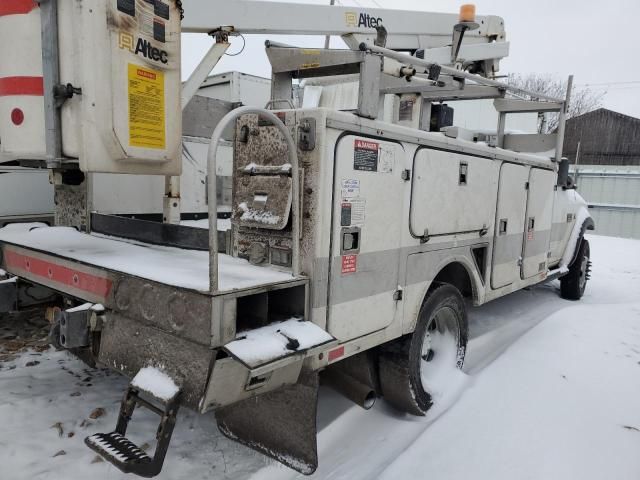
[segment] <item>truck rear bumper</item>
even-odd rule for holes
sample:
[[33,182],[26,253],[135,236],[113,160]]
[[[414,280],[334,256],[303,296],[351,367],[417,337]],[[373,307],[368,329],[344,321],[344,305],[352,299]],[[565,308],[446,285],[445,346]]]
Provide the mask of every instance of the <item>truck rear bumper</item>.
[[[249,365],[240,358],[229,353],[232,344],[245,341],[242,337],[217,350],[183,339],[115,313],[107,312],[102,318],[99,354],[97,359],[100,364],[132,378],[144,367],[153,366],[165,371],[182,390],[181,403],[202,413],[233,404],[239,401],[269,392],[285,385],[291,385],[297,382],[305,359],[333,347],[338,342],[322,330],[309,322],[299,322],[317,330],[315,338],[307,342],[300,336],[301,347],[296,350],[284,351],[278,356],[262,363],[258,362]],[[263,328],[274,329],[274,325]]]
[[[207,252],[135,244],[116,239],[83,234],[67,228],[38,227],[32,230],[26,225],[17,228],[16,234],[0,228],[0,267],[23,280],[44,286],[82,303],[101,304],[98,323],[87,320],[87,327],[100,334],[91,337],[100,345],[91,345],[99,363],[133,378],[141,368],[151,365],[163,369],[180,384],[182,391],[181,402],[201,412],[225,406],[296,382],[305,359],[334,346],[338,342],[320,328],[307,321],[280,329],[280,321],[293,318],[303,319],[306,312],[308,280],[303,277],[295,278],[285,273],[250,265],[243,260],[229,257],[220,267],[220,276],[226,276],[228,286],[234,282],[242,286],[214,294],[176,284],[175,276],[187,277],[188,267],[193,267],[193,277],[207,273]],[[139,276],[140,263],[135,253],[155,262],[149,276],[167,278],[167,283]],[[273,345],[256,358],[244,354],[246,342]],[[264,329],[266,336],[255,338],[251,334]],[[236,330],[250,330],[249,339],[243,340],[247,335]]]

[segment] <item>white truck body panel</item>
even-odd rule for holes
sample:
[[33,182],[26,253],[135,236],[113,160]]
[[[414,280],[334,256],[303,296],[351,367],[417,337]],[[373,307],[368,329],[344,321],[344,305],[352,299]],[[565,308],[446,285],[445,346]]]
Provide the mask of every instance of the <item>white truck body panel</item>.
[[[558,253],[566,251],[570,229],[554,215],[556,165],[547,157],[516,153],[482,144],[449,138],[441,133],[431,133],[318,108],[286,112],[287,123],[311,117],[316,120],[316,148],[311,152],[299,152],[305,169],[303,205],[307,212],[303,225],[303,271],[311,277],[311,319],[340,341],[353,341],[381,331],[386,341],[413,330],[420,306],[433,279],[448,266],[455,264],[466,272],[470,280],[468,295],[479,304],[542,281],[559,262]],[[244,226],[234,203],[235,247],[238,256],[248,258],[250,244],[264,241],[267,246],[283,232],[263,230],[264,236]],[[261,151],[257,145],[236,153],[234,169],[241,169],[250,162],[268,165],[279,162],[246,153]],[[568,201],[562,204],[562,215],[575,214],[581,204]],[[563,228],[562,234],[552,234],[552,222]],[[506,220],[504,232],[500,233],[501,220]],[[533,216],[532,230],[527,220]]]
[[[495,203],[490,200],[495,194],[497,187],[497,173],[498,165],[490,160],[477,157],[467,157],[455,153],[426,148],[421,148],[416,154],[413,167],[413,185],[411,201],[410,226],[412,235],[421,236],[427,232],[429,236],[447,234],[455,232],[465,232],[487,228],[492,222],[495,210]],[[460,205],[474,206],[473,208],[459,209]]]
[[0,227],[9,222],[19,220],[44,220],[53,218],[53,188],[49,181],[48,170],[35,170],[18,167],[0,166],[0,190],[2,197],[0,204]]
[[494,251],[492,261],[492,269],[491,284],[494,289],[510,284],[520,277],[520,259],[524,236],[523,221],[526,211],[526,191],[525,187],[529,173],[527,167],[518,164],[504,163],[501,167],[495,225],[497,226],[494,236]]
[[566,247],[576,222],[575,205],[582,205],[586,207],[586,203],[575,189],[565,190],[558,188],[554,194],[553,222],[551,232],[549,265],[557,264],[562,258]]
[[[378,293],[380,283],[392,290],[396,290],[399,283],[400,251],[401,238],[388,232],[400,232],[405,225],[401,213],[404,209],[404,181],[399,177],[405,156],[404,147],[397,143],[369,139],[348,134],[339,140],[336,150],[333,196],[334,200],[330,269],[332,281],[329,292],[330,309],[328,323],[328,329],[334,337],[344,341],[384,328],[394,321],[399,310],[392,296]],[[343,228],[352,231],[354,245],[344,245]],[[354,162],[342,161],[358,156],[358,169],[354,169]],[[374,152],[378,157],[377,162],[372,162]],[[380,269],[384,269],[384,276],[380,275]],[[386,252],[383,258],[380,252]]]
[[526,279],[539,274],[542,280],[546,275],[551,233],[553,203],[554,197],[553,193],[556,179],[553,171],[531,168],[529,174],[526,220],[521,278]]

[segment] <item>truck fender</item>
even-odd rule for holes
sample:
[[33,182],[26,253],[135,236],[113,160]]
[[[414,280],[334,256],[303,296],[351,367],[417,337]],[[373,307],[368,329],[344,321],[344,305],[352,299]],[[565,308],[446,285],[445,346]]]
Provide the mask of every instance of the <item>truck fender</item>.
[[[419,297],[421,302],[415,304],[415,311],[410,315],[410,319],[403,329],[403,334],[407,334],[411,333],[415,330],[421,305],[426,301],[434,284],[443,281],[443,283],[450,283],[460,290],[460,284],[456,282],[446,281],[446,273],[453,267],[457,265],[463,268],[467,278],[460,280],[468,281],[471,291],[465,296],[469,296],[473,299],[474,303],[478,300],[479,292],[481,292],[481,281],[476,272],[475,267],[467,257],[460,255],[455,255],[444,260],[433,270],[437,273],[424,287]],[[460,292],[464,297],[464,292]]]
[[[580,250],[580,246],[584,238],[584,233],[585,235],[586,230],[595,230],[595,223],[591,217],[587,217],[579,228],[580,228],[580,232],[578,236],[572,258],[567,267],[573,265],[577,258]],[[577,226],[574,228],[578,228]]]

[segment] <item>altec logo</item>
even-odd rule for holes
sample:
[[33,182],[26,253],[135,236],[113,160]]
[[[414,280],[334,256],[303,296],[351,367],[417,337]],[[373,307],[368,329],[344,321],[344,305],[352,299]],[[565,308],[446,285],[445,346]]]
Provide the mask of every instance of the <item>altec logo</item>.
[[150,42],[139,37],[134,47],[134,37],[130,34],[123,32],[119,33],[119,48],[128,50],[137,55],[141,55],[145,58],[155,61],[158,61],[164,64],[168,64],[168,52],[152,46]]
[[348,27],[365,28],[375,28],[383,25],[383,19],[380,17],[374,17],[366,13],[362,13],[358,14],[354,12],[346,12],[345,17],[346,24]]

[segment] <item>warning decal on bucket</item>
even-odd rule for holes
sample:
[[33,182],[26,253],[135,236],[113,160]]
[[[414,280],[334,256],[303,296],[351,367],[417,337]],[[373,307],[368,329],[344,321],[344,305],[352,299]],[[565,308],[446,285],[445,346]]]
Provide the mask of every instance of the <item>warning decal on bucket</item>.
[[376,172],[378,168],[379,144],[375,142],[356,139],[354,143],[354,170]]
[[129,132],[130,140],[130,145],[136,147],[162,149],[166,148],[164,73],[158,71],[132,64],[128,64],[128,71]]

